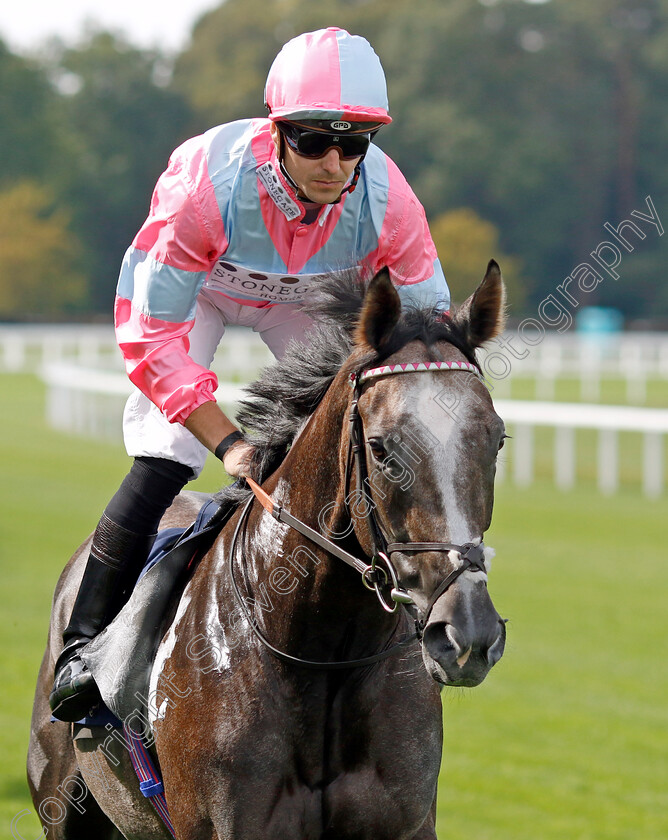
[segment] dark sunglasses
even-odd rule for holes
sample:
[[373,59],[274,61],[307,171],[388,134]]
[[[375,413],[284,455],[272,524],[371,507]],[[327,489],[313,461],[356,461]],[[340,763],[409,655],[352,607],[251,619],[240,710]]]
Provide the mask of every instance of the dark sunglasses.
[[301,156],[315,159],[323,157],[330,148],[335,147],[340,150],[340,155],[343,160],[351,160],[365,155],[368,150],[373,132],[358,134],[335,134],[305,129],[291,123],[279,122],[277,124],[289,147],[296,153]]

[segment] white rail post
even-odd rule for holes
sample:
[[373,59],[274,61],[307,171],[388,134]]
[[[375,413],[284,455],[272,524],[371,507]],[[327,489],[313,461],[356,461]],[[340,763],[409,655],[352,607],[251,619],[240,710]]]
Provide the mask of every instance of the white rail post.
[[618,435],[615,429],[604,428],[599,430],[598,447],[598,486],[601,492],[607,495],[614,493],[618,488],[619,473],[618,466]]
[[650,498],[656,498],[660,496],[663,490],[664,456],[662,434],[650,432],[643,435],[643,493]]
[[93,368],[101,366],[101,351],[100,342],[97,336],[92,333],[83,332],[79,337],[77,342],[76,353],[76,361],[84,367]]
[[556,379],[561,371],[562,361],[562,344],[552,339],[545,339],[540,349],[540,353],[538,367],[536,375],[535,391],[537,400],[553,400],[555,396],[555,387]]
[[65,351],[66,341],[65,336],[53,334],[48,334],[41,344],[41,357],[40,364],[47,365],[62,362],[65,358]]
[[495,481],[497,484],[502,483],[506,480],[507,468],[507,463],[503,450],[497,457],[496,468]]
[[620,348],[621,356],[619,363],[620,372],[624,375],[626,382],[626,397],[628,403],[637,405],[647,403],[647,378],[643,363],[642,347],[640,343],[626,340]]
[[3,359],[4,369],[9,372],[18,372],[23,370],[26,365],[26,346],[25,342],[19,335],[10,333],[4,337],[2,342],[3,348]]
[[580,388],[581,392],[581,400],[588,402],[600,402],[601,370],[602,364],[601,353],[601,349],[598,343],[579,341],[579,363],[581,374]]
[[517,485],[523,487],[529,486],[532,482],[534,472],[533,468],[534,446],[533,426],[525,423],[517,423],[514,428],[513,455],[513,470],[514,480]]
[[575,431],[574,427],[566,426],[558,426],[555,430],[554,461],[554,478],[556,486],[562,490],[570,489],[575,485],[576,473],[576,460]]
[[663,378],[668,379],[668,340],[664,339],[660,344],[658,362],[658,375]]

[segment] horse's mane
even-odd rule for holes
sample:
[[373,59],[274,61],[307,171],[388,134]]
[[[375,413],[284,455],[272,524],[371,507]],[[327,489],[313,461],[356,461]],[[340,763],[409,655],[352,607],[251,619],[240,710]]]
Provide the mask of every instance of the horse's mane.
[[[254,445],[250,474],[259,484],[278,468],[303,424],[313,413],[324,397],[330,385],[353,351],[354,336],[368,283],[362,283],[355,271],[345,275],[322,279],[317,290],[303,309],[315,320],[306,340],[291,339],[282,358],[264,369],[258,379],[245,388],[248,398],[241,401],[236,420],[246,433],[246,440]],[[439,340],[449,342],[462,352],[468,360],[477,365],[474,348],[468,339],[465,330],[448,316],[435,317],[433,308],[402,307],[401,316],[383,350],[382,356],[372,351],[358,362],[365,367],[375,366],[413,340],[422,341],[428,349]],[[240,501],[249,493],[243,481],[219,491],[218,498]]]

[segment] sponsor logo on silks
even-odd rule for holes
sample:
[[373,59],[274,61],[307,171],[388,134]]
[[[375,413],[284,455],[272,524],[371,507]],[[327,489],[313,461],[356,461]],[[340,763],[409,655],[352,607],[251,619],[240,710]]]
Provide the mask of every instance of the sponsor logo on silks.
[[331,129],[335,131],[345,131],[349,130],[353,125],[349,122],[338,120],[340,121],[335,121],[330,124]]
[[258,176],[264,185],[270,197],[290,222],[301,215],[302,210],[289,194],[282,184],[271,162],[266,162],[257,168],[257,172]]
[[269,303],[295,303],[303,301],[312,287],[324,274],[302,274],[290,275],[286,273],[274,273],[250,269],[221,258],[216,264],[204,284],[205,288],[224,293],[228,296],[240,299],[248,298],[265,301]]

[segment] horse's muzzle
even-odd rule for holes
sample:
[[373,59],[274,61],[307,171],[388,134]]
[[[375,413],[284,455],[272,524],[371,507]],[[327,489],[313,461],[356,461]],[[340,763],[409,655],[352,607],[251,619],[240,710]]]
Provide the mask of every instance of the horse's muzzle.
[[503,655],[506,637],[505,623],[493,609],[494,615],[485,615],[485,620],[462,625],[449,622],[445,620],[431,620],[425,628],[422,645],[424,663],[428,671],[437,681],[446,685],[472,687],[479,685]]

